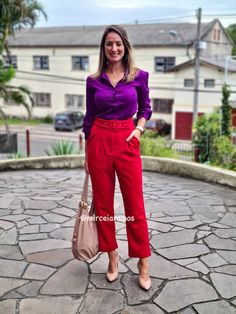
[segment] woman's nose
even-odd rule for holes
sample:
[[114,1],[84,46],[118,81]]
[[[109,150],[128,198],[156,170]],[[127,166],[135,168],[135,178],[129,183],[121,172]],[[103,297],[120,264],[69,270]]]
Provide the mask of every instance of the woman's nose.
[[112,51],[115,51],[117,48],[115,44],[113,45],[112,46]]

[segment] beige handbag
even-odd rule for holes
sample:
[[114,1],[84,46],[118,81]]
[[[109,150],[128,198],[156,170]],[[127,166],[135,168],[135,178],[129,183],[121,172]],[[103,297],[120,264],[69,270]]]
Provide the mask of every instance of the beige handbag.
[[92,199],[90,210],[88,206],[88,187],[89,175],[86,173],[81,199],[79,206],[74,228],[72,242],[72,252],[75,258],[79,260],[84,261],[92,258],[96,256],[99,252],[99,248],[97,230],[96,222],[95,217],[95,207]]

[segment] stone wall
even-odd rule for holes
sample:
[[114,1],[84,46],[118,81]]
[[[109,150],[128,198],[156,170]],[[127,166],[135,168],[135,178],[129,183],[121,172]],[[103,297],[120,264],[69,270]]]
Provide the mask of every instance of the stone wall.
[[[236,188],[236,172],[222,169],[192,162],[188,162],[179,160],[165,158],[142,156],[143,170],[176,175],[183,177],[187,177],[209,182],[216,183]],[[52,156],[25,158],[13,160],[4,160],[0,161],[0,171],[24,169],[45,169],[68,168],[81,168],[84,164],[84,155],[71,155],[69,156]]]

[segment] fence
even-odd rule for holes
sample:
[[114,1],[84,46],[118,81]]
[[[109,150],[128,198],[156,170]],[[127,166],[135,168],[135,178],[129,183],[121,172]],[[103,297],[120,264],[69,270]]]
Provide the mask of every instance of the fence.
[[[81,128],[73,132],[67,131],[55,131],[52,124],[40,124],[40,125],[30,126],[10,126],[10,131],[12,135],[11,142],[13,139],[12,146],[17,151],[19,156],[25,156],[38,157],[47,155],[46,151],[51,149],[58,141],[63,140],[67,140],[73,143],[74,147],[78,149],[80,152],[84,152],[84,137]],[[177,152],[178,155],[181,160],[190,161],[196,160],[196,149],[195,151],[191,141],[173,141],[169,140],[167,143],[167,147],[170,147]],[[5,147],[4,147],[6,140],[6,133],[5,128],[2,124],[0,127],[0,159],[8,159],[12,154],[4,151]],[[14,136],[17,137],[17,147],[14,147]],[[235,135],[234,140],[236,139]]]
[[[18,155],[36,157],[43,156],[47,155],[46,151],[51,149],[58,141],[63,140],[67,140],[73,143],[75,148],[83,152],[83,136],[80,128],[74,132],[66,131],[55,131],[52,125],[47,124],[43,125],[43,124],[37,126],[10,126],[10,130],[11,134],[16,133],[17,135],[17,149]],[[0,155],[0,159],[8,159],[13,154],[14,150],[10,154],[10,152],[1,153],[4,152],[5,141],[0,142]],[[6,134],[4,126],[0,126],[0,139],[2,135],[6,140]]]

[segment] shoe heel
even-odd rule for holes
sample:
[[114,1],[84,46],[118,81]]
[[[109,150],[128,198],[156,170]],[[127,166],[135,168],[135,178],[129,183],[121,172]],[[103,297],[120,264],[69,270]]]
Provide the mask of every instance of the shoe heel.
[[[150,276],[148,280],[144,280],[144,279],[140,277],[140,276],[139,274],[139,278],[138,281],[139,285],[143,290],[148,291],[151,287],[151,281]],[[139,262],[138,261],[137,266],[138,269],[140,274],[140,266]]]
[[117,253],[117,270],[115,272],[111,273],[107,271],[106,276],[106,278],[110,283],[118,279],[119,275],[118,268],[119,260],[119,256]]

